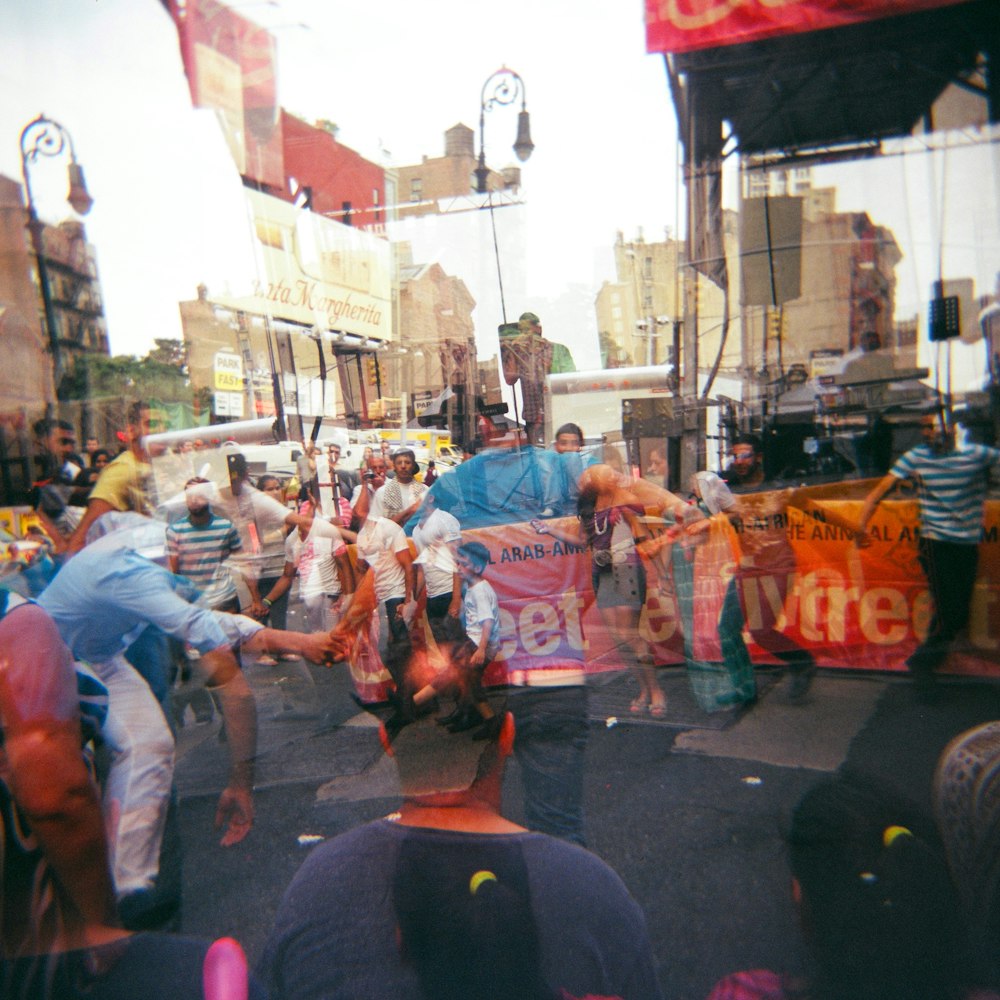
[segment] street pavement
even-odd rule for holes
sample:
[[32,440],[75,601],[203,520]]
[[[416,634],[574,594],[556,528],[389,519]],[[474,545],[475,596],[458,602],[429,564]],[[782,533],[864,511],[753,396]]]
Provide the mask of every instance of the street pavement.
[[[785,704],[779,668],[759,670],[759,703],[747,710],[708,715],[698,710],[681,667],[659,670],[669,709],[662,720],[628,711],[638,686],[627,672],[608,672],[592,678],[585,810],[589,847],[615,868],[645,911],[666,997],[699,1000],[724,973],[760,966],[794,972],[804,969],[805,952],[791,901],[783,837],[793,807],[808,787],[842,766],[876,776],[930,810],[930,781],[938,755],[954,734],[1000,716],[1000,684],[947,678],[934,705],[919,704],[904,676],[821,670],[805,705]],[[232,935],[242,942],[252,963],[259,956],[278,902],[292,876],[313,844],[394,810],[400,801],[394,771],[380,749],[376,722],[353,703],[345,666],[325,669],[283,662],[276,667],[245,665],[260,715],[255,828],[242,844],[223,850],[212,825],[216,797],[226,777],[226,747],[218,738],[219,721],[196,724],[190,709],[178,734],[177,784],[184,849],[184,932],[212,937]],[[505,784],[505,813],[514,821],[521,819],[521,794],[516,764],[510,765]]]

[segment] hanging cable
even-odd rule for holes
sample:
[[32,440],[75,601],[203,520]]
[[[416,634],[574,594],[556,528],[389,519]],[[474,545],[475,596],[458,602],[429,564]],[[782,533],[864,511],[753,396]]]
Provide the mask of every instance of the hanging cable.
[[488,192],[488,203],[496,265],[498,282],[501,304],[502,318],[505,325],[507,322],[504,291],[501,270],[500,255],[495,220],[493,197],[493,191]]

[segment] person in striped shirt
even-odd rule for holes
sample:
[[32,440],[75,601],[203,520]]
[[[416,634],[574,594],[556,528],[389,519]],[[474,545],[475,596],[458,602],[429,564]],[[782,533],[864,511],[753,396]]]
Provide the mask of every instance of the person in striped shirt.
[[228,568],[224,565],[229,556],[242,548],[238,531],[230,520],[214,514],[205,490],[196,487],[207,486],[207,479],[193,478],[185,484],[188,515],[169,526],[166,535],[170,572],[186,577],[202,592],[197,604],[210,609],[238,613],[240,608],[236,585]]
[[1000,450],[977,444],[956,444],[954,426],[941,410],[925,414],[921,420],[922,443],[905,452],[869,494],[862,507],[860,527],[863,533],[879,502],[902,481],[909,480],[916,485],[921,524],[918,557],[927,578],[934,609],[926,637],[906,662],[920,691],[928,694],[934,687],[934,671],[946,660],[952,640],[968,625],[971,602],[977,571],[984,503],[989,489],[989,470],[1000,467]]

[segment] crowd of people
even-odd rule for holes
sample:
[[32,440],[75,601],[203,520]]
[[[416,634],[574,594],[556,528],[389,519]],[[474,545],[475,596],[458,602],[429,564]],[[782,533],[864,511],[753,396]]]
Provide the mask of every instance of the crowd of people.
[[[222,716],[230,768],[215,815],[224,847],[244,841],[253,827],[257,713],[243,662],[334,665],[367,650],[382,671],[379,696],[359,699],[378,718],[383,745],[398,767],[403,804],[398,814],[338,837],[315,851],[289,887],[250,989],[274,997],[658,997],[659,988],[643,914],[613,871],[585,849],[584,772],[588,727],[587,640],[548,620],[536,625],[533,653],[505,644],[497,562],[478,529],[518,521],[583,565],[604,642],[635,680],[630,712],[662,720],[668,709],[644,612],[650,591],[676,597],[686,670],[698,705],[710,712],[752,707],[758,691],[748,643],[788,665],[787,701],[803,705],[817,670],[813,653],[784,633],[781,613],[796,584],[796,560],[785,529],[792,508],[839,527],[863,547],[877,505],[902,480],[916,481],[923,529],[920,555],[930,586],[935,618],[909,665],[922,695],[934,690],[935,674],[967,619],[988,474],[1000,451],[961,444],[936,412],[925,419],[924,442],[901,456],[852,521],[805,489],[766,482],[757,438],[735,437],[727,470],[697,473],[684,496],[669,491],[665,453],[650,455],[650,477],[633,476],[613,449],[591,454],[577,424],[559,427],[550,450],[532,446],[515,430],[430,484],[409,448],[367,450],[358,473],[341,467],[339,446],[304,442],[293,483],[266,473],[255,480],[238,449],[225,457],[225,477],[191,474],[176,497],[154,497],[151,408],[139,402],[129,412],[122,453],[114,459],[89,440],[87,476],[70,425],[54,419],[36,425],[45,463],[34,500],[52,562],[45,580],[8,573],[0,593],[0,813],[3,819],[3,996],[107,996],[164,991],[163,968],[177,964],[170,995],[195,996],[209,944],[166,933],[180,925],[180,889],[165,858],[174,773],[173,688],[193,663]],[[946,750],[937,784],[939,830],[886,791],[844,774],[812,791],[799,806],[788,838],[793,889],[817,962],[807,982],[762,969],[734,974],[717,985],[711,998],[986,997],[996,987],[1000,890],[994,850],[1000,815],[994,807],[1000,748],[992,729]],[[520,766],[524,825],[505,819],[500,789],[508,757]],[[288,600],[294,594],[306,631],[289,631]]]

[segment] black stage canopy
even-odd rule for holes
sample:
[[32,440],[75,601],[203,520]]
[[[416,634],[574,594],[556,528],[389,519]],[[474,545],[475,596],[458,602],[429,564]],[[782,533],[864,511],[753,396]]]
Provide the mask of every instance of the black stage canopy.
[[1000,45],[1000,4],[995,0],[977,1],[846,26],[667,56],[673,92],[690,161],[701,162],[721,154],[723,121],[729,121],[738,153],[745,155],[779,152],[794,154],[838,146],[872,144],[884,138],[909,134],[951,82],[979,93],[988,104],[990,122],[1000,119],[1000,71],[992,71]]

